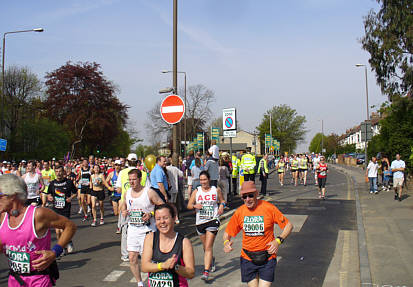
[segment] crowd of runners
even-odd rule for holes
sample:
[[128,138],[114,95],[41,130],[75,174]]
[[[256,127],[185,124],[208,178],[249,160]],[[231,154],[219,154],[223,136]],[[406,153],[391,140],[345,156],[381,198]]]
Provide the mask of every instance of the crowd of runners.
[[[0,241],[9,260],[10,271],[9,286],[21,286],[22,282],[31,286],[35,279],[50,281],[48,287],[54,280],[55,259],[74,251],[72,239],[77,227],[70,220],[72,200],[77,200],[79,209],[74,211],[82,215],[82,224],[88,224],[92,227],[105,224],[104,199],[109,196],[118,223],[115,232],[121,234],[121,260],[130,262],[130,268],[139,286],[143,286],[141,272],[148,272],[149,286],[187,286],[187,278],[195,277],[195,260],[191,242],[182,235],[175,232],[174,226],[180,223],[179,212],[187,209],[196,211],[196,230],[203,245],[204,255],[204,270],[201,275],[201,279],[208,282],[216,267],[213,248],[220,225],[219,217],[231,205],[231,199],[239,194],[245,203],[232,216],[224,233],[223,242],[225,252],[232,252],[232,239],[243,229],[243,247],[241,251],[241,280],[251,286],[270,286],[274,278],[277,250],[292,231],[292,225],[276,207],[262,199],[267,195],[267,182],[270,166],[274,167],[281,187],[288,184],[305,186],[310,182],[319,186],[319,199],[326,200],[326,183],[328,168],[324,156],[316,154],[281,155],[270,159],[268,155],[258,158],[248,150],[231,158],[228,153],[220,152],[215,142],[205,154],[189,152],[189,156],[179,161],[178,166],[173,166],[171,159],[163,156],[151,159],[145,158],[138,159],[137,155],[132,153],[126,157],[104,158],[87,157],[74,160],[22,161],[18,165],[6,162],[1,166],[0,187],[0,210],[1,214]],[[50,250],[50,228],[56,229],[57,244]],[[19,237],[21,242],[15,242],[9,238],[19,229],[26,237]],[[274,236],[273,227],[276,223],[283,230],[278,237]],[[256,189],[255,182],[256,175],[262,183],[260,192]],[[35,225],[24,222],[39,218]],[[286,174],[291,175],[291,182],[287,182]],[[186,178],[187,190],[183,189]]]

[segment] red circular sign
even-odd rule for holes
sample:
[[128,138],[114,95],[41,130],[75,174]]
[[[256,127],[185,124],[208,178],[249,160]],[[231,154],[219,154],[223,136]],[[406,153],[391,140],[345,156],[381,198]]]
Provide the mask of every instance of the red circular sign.
[[178,96],[176,95],[169,95],[162,101],[160,109],[161,117],[162,115],[163,120],[169,124],[174,124],[179,122],[182,118],[184,114],[185,108],[183,100]]

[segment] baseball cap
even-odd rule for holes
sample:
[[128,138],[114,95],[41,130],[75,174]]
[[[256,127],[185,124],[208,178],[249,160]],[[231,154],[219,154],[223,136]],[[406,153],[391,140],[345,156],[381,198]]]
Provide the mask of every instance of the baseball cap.
[[121,160],[115,160],[115,164],[117,165],[121,165]]
[[247,193],[257,192],[257,190],[254,182],[252,181],[244,181],[241,187],[240,193],[241,195]]
[[127,158],[127,160],[132,161],[136,161],[137,159],[137,155],[134,153],[130,153]]

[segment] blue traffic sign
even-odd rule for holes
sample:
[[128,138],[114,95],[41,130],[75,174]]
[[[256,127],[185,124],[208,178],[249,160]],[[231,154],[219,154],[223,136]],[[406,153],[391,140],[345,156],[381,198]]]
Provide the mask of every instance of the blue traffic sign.
[[0,139],[0,151],[6,151],[7,144],[7,140],[3,139]]

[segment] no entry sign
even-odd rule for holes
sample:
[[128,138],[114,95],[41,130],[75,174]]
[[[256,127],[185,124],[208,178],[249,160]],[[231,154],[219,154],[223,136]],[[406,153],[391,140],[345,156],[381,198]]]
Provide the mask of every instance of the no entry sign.
[[223,110],[223,130],[235,130],[236,128],[236,115],[235,108],[229,108]]
[[160,109],[161,117],[162,115],[163,120],[169,124],[174,124],[179,122],[182,118],[184,114],[185,108],[183,100],[178,96],[176,95],[169,95],[162,101]]

